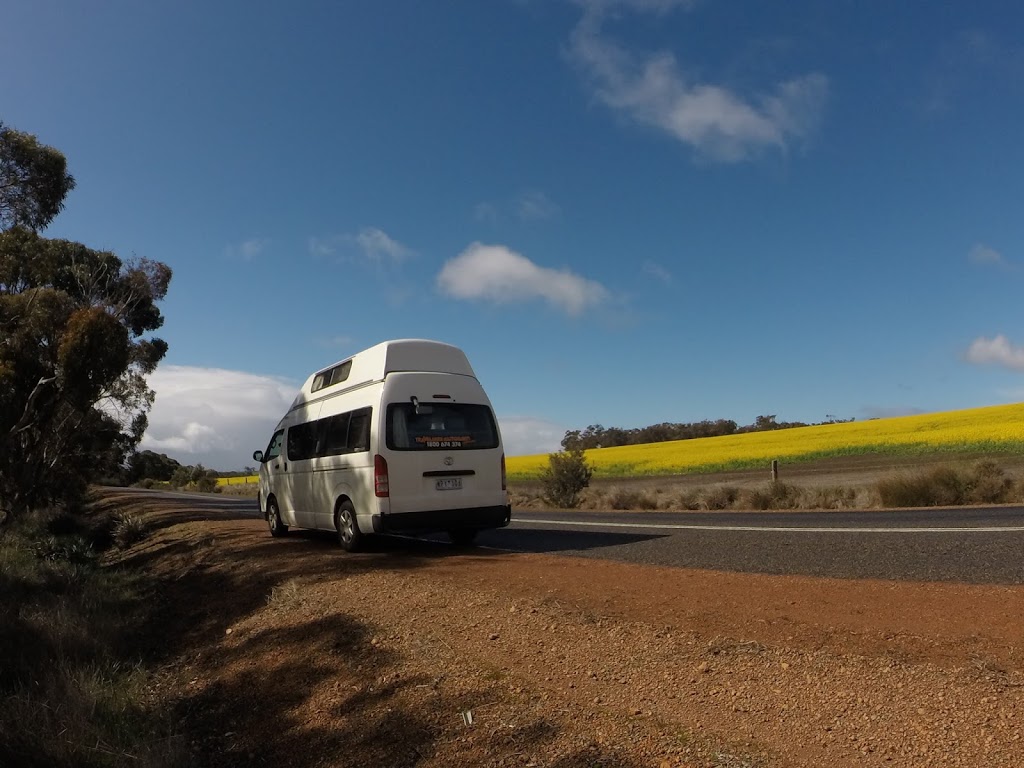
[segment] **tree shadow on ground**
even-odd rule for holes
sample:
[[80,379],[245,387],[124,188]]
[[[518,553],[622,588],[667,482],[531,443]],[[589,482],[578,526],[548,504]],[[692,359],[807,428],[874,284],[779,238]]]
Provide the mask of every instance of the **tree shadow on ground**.
[[[534,709],[524,718],[520,702],[507,703],[507,690],[497,681],[445,683],[418,659],[410,659],[377,636],[374,628],[343,612],[322,613],[322,606],[304,606],[301,596],[277,596],[264,610],[276,614],[257,624],[246,623],[219,642],[201,644],[181,643],[175,650],[179,657],[190,658],[183,677],[192,678],[176,706],[176,714],[188,732],[196,762],[205,766],[253,765],[280,766],[415,766],[426,760],[455,765],[498,765],[515,756],[541,751],[561,737],[560,721]],[[597,744],[585,748],[571,747],[553,764],[565,768],[599,765],[634,768],[639,764],[621,758]],[[194,595],[220,592],[228,585],[201,572],[168,585],[188,605]],[[458,723],[459,713],[486,701],[519,722],[510,728],[495,712],[471,728]],[[202,616],[192,615],[191,620],[202,624]]]
[[[329,533],[296,530],[283,540],[270,537],[262,523],[148,505],[147,520],[161,526],[119,560],[119,567],[145,572],[150,578],[148,614],[137,630],[136,649],[147,665],[164,668],[175,694],[174,715],[182,727],[196,766],[412,766],[424,763],[462,765],[521,764],[523,754],[555,754],[558,768],[585,768],[596,764],[624,768],[638,766],[599,744],[582,747],[565,737],[564,715],[532,700],[515,699],[497,679],[469,674],[450,684],[443,673],[433,674],[430,662],[377,638],[375,630],[335,605],[303,603],[304,586],[380,572],[412,570],[451,556],[500,560],[509,554],[481,548],[463,549],[435,541],[390,537],[370,538],[365,553],[343,553]],[[473,726],[462,723],[459,712],[486,703]],[[213,525],[171,525],[199,519]]]

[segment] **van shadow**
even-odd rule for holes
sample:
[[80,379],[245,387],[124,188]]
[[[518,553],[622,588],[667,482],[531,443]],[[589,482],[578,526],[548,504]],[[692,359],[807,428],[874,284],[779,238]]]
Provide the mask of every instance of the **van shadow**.
[[666,538],[666,534],[645,534],[599,531],[556,530],[539,528],[516,527],[483,532],[476,542],[484,548],[492,548],[534,553],[560,553],[569,554],[586,551],[624,546],[654,540]]
[[[628,545],[658,539],[666,538],[666,534],[640,534],[615,532],[530,529],[518,527],[480,531],[474,545],[454,545],[441,533],[412,536],[384,535],[367,537],[361,553],[368,554],[389,555],[429,558],[439,558],[470,554],[476,557],[507,556],[509,552],[534,553],[541,554],[577,552]],[[308,542],[312,546],[338,547],[336,539],[331,532],[292,529],[288,537]]]

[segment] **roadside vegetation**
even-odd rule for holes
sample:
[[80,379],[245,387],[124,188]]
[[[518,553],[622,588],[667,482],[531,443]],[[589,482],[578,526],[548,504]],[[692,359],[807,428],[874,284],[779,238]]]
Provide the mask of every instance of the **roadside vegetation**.
[[0,765],[62,768],[102,766],[141,766],[152,768],[189,764],[187,751],[164,716],[147,705],[150,676],[133,649],[133,634],[146,609],[140,576],[103,565],[104,553],[126,547],[145,538],[147,530],[141,519],[133,515],[108,516],[59,512],[32,512],[5,527],[0,536],[0,642]]
[[571,449],[565,451],[549,454],[549,464],[542,477],[545,500],[557,507],[564,508],[576,508],[579,504],[582,491],[588,486],[592,476],[592,472],[581,449]]
[[950,506],[1005,503],[1024,499],[1024,484],[1010,478],[996,462],[987,459],[967,469],[950,466],[939,467],[925,472],[898,474],[880,481],[877,485],[881,505],[895,507],[922,506]]
[[65,197],[76,185],[63,154],[28,134],[0,124],[0,595],[0,766],[166,766],[186,764],[164,724],[146,707],[147,674],[132,650],[132,629],[143,608],[138,581],[128,573],[102,566],[104,551],[138,542],[146,536],[146,526],[134,516],[98,517],[87,513],[86,494],[90,483],[123,481],[129,457],[145,431],[153,395],[145,382],[167,351],[166,343],[150,335],[164,323],[157,305],[166,295],[172,272],[165,264],[142,258],[126,260],[74,241],[44,238],[39,234],[63,208]]
[[[842,510],[1024,503],[1024,478],[1020,461],[1006,463],[1007,467],[992,459],[963,460],[920,468],[894,468],[878,473],[876,478],[848,484],[827,484],[792,481],[736,480],[731,474],[642,478],[612,478],[581,488],[571,505],[554,505],[592,510],[684,511],[753,510]],[[524,509],[549,507],[554,503],[544,482],[520,481],[509,485],[513,506]]]

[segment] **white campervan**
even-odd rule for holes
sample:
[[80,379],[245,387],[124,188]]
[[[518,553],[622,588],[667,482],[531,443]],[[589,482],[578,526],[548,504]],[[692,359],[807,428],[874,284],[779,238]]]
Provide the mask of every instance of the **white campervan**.
[[311,375],[276,428],[266,450],[252,454],[259,465],[259,504],[274,537],[286,534],[290,526],[335,531],[343,548],[356,551],[366,534],[446,531],[455,543],[470,543],[480,529],[503,527],[510,522],[510,509],[505,477],[505,460],[499,429],[489,401],[462,349],[428,339],[386,341]]

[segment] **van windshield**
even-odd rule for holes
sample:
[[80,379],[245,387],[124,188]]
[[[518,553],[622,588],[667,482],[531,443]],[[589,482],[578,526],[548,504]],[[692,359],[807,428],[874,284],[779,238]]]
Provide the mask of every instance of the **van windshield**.
[[387,447],[393,450],[465,450],[498,448],[499,443],[498,432],[491,409],[487,405],[455,403],[433,403],[420,405],[419,410],[411,403],[391,403],[387,409],[386,423]]

